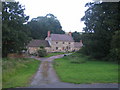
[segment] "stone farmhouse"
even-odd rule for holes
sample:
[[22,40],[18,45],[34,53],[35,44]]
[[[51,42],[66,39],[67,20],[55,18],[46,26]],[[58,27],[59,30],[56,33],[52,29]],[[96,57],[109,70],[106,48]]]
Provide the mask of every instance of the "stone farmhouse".
[[36,53],[40,46],[44,46],[47,52],[67,52],[70,51],[68,52],[77,51],[83,46],[82,41],[81,39],[80,42],[74,42],[72,35],[71,34],[73,33],[69,32],[68,34],[51,34],[49,30],[48,33],[48,34],[45,40],[35,40],[29,41],[31,42],[27,45],[27,49],[29,54],[33,54]]

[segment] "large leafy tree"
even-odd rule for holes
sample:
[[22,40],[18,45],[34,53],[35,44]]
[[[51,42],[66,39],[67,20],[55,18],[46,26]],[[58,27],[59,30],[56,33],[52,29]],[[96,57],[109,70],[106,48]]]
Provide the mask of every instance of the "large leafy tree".
[[33,18],[30,22],[29,21],[27,25],[30,27],[31,35],[32,38],[35,39],[45,39],[45,38],[47,35],[47,31],[51,31],[51,33],[62,34],[66,33],[62,30],[62,27],[58,19],[52,14],[48,14],[45,16],[40,16],[36,18]]
[[111,47],[109,57],[111,57],[110,60],[114,60],[119,62],[117,63],[120,63],[120,29],[119,31],[115,31],[115,33],[112,38],[111,45]]
[[101,58],[105,57],[110,53],[110,49],[111,45],[110,43],[112,39],[112,37],[115,31],[119,30],[120,26],[119,22],[120,18],[119,20],[120,15],[119,4],[118,2],[104,2],[100,3],[88,3],[87,2],[86,7],[90,7],[86,10],[85,15],[81,20],[84,21],[84,22],[86,26],[84,29],[85,34],[84,32],[83,37],[83,42],[85,46],[85,48],[84,48],[87,54],[92,56],[96,58]]
[[21,51],[25,46],[27,43],[29,39],[28,34],[29,33],[27,27],[24,23],[28,21],[29,17],[24,14],[24,10],[25,10],[23,6],[18,3],[20,2],[3,2],[2,5],[2,42],[3,46],[2,50],[3,52],[3,56],[6,56],[8,53],[17,52]]
[[81,38],[82,35],[78,32],[76,31],[72,33],[72,36],[75,42],[80,42]]

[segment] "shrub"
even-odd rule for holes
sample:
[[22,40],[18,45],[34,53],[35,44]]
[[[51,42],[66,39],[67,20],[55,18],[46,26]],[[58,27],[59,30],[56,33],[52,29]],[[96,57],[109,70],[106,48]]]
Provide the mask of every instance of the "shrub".
[[41,49],[39,50],[38,51],[38,56],[41,57],[47,56],[47,53],[45,49]]
[[111,48],[109,56],[111,58],[108,58],[114,61],[118,61],[116,62],[120,63],[120,31],[116,31],[112,38],[111,44]]

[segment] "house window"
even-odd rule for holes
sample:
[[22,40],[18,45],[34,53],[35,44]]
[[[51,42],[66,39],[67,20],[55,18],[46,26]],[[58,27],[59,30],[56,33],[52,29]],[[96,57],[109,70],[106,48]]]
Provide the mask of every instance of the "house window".
[[58,50],[58,47],[56,47],[56,50]]
[[64,42],[63,43],[64,45]]
[[66,48],[68,51],[68,46]]
[[58,44],[58,42],[55,43]]
[[70,45],[70,42],[69,43]]

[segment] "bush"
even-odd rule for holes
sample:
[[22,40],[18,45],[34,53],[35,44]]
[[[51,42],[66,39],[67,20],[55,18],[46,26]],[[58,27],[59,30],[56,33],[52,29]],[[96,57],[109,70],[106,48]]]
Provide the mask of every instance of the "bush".
[[32,53],[34,54],[30,54],[33,56],[37,56],[37,53]]
[[120,31],[116,31],[112,38],[111,44],[111,48],[109,56],[111,60],[116,61],[119,63],[120,63]]
[[84,45],[79,51],[76,52],[81,53],[85,55],[89,55],[90,53]]
[[43,57],[47,56],[47,53],[45,49],[42,49],[38,50],[38,55],[39,57]]

